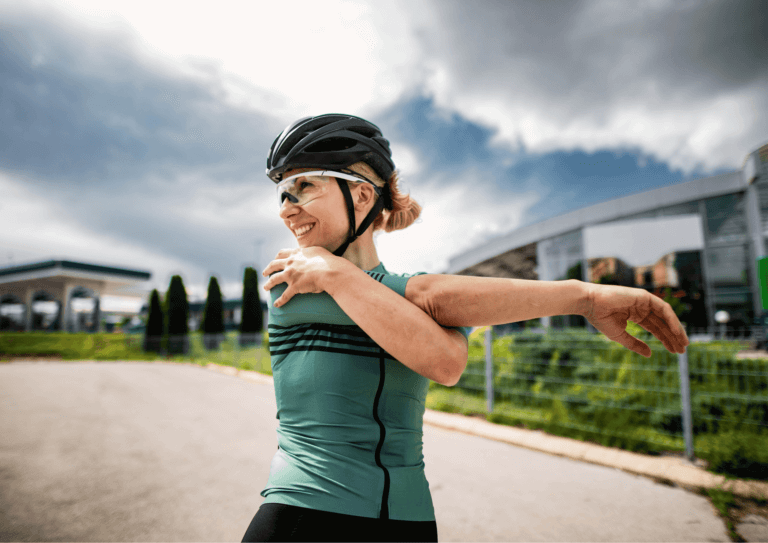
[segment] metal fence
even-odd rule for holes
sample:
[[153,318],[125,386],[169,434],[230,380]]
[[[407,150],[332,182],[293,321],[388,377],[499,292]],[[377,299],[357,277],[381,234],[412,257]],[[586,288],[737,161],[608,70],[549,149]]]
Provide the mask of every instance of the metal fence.
[[714,330],[689,330],[688,334],[691,341],[684,354],[670,354],[656,338],[643,340],[652,348],[652,357],[647,359],[598,334],[590,334],[584,330],[519,332],[493,339],[490,327],[486,331],[484,345],[485,359],[471,359],[456,387],[485,396],[487,413],[512,412],[516,418],[610,438],[639,441],[655,445],[656,450],[683,451],[692,460],[695,453],[708,450],[712,443],[706,437],[734,429],[768,437],[768,353],[747,357],[743,351],[764,343],[764,331],[760,326],[749,330],[718,328]]

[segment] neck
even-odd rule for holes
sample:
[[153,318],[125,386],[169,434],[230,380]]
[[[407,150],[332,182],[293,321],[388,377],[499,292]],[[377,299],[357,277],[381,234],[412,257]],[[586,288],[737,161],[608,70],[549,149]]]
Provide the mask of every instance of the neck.
[[348,246],[342,257],[351,262],[360,269],[367,270],[371,270],[380,264],[376,249],[373,243],[371,229],[369,229],[364,235]]

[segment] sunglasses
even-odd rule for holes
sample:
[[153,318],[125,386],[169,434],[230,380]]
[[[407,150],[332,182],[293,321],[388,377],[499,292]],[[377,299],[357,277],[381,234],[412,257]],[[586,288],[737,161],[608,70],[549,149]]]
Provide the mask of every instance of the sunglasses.
[[294,175],[280,181],[277,185],[278,202],[281,207],[286,199],[294,205],[301,206],[327,193],[334,178],[338,178],[357,183],[370,183],[380,197],[382,193],[381,189],[370,180],[335,171],[325,170],[315,170]]

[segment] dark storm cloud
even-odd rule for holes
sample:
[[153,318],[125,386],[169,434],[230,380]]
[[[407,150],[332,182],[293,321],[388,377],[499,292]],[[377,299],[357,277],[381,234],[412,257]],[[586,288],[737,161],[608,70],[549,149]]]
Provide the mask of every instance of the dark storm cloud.
[[115,184],[141,181],[147,173],[166,175],[179,168],[216,167],[225,178],[239,177],[263,169],[265,153],[278,125],[269,118],[223,105],[221,88],[161,72],[132,54],[130,38],[114,34],[98,34],[60,26],[50,20],[18,16],[5,18],[0,31],[0,126],[0,162],[3,168],[52,182]]
[[[626,77],[651,77],[668,89],[683,88],[709,95],[716,94],[718,89],[734,89],[768,79],[768,11],[763,0],[672,2],[667,4],[596,2],[557,2],[488,0],[475,2],[440,0],[434,8],[442,23],[440,31],[423,34],[432,53],[452,59],[458,73],[467,76],[454,82],[474,86],[497,81],[523,86],[534,84],[545,94],[566,95],[583,87],[600,97],[618,90],[631,94],[631,83]],[[481,74],[482,80],[471,77]]]

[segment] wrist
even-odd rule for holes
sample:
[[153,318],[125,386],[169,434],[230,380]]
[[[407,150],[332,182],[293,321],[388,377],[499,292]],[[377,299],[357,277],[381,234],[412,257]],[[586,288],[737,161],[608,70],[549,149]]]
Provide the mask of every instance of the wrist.
[[585,317],[586,317],[591,313],[592,297],[592,284],[587,282],[581,281],[577,279],[572,279],[575,288],[577,292],[573,309],[571,314],[579,315]]
[[322,289],[332,297],[336,294],[338,288],[346,283],[350,273],[357,269],[351,262],[341,257],[333,257],[332,264],[324,275],[323,280]]

